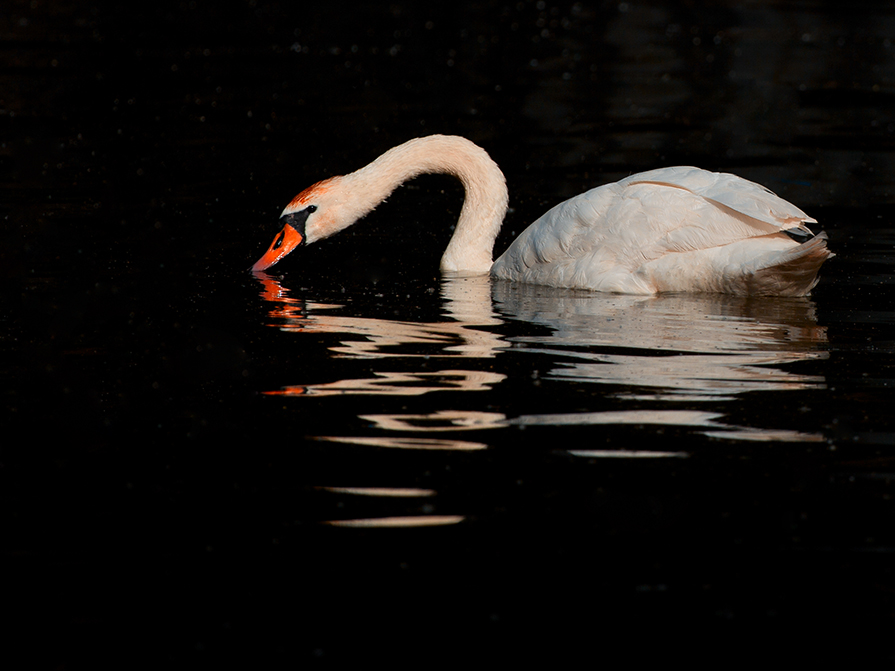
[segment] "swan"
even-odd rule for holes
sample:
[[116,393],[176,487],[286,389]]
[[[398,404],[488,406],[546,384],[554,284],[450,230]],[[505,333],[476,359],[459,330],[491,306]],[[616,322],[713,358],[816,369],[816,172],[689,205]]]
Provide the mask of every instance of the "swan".
[[458,177],[467,193],[456,227],[440,263],[441,271],[465,274],[490,274],[494,278],[559,287],[629,294],[654,294],[664,292],[710,292],[747,295],[803,296],[816,285],[819,268],[832,254],[827,248],[825,232],[814,236],[806,225],[817,221],[762,186],[731,174],[711,172],[693,167],[672,167],[646,171],[593,189],[558,204],[534,222],[492,263],[492,249],[509,204],[505,176],[484,149],[460,136],[435,135],[413,139],[391,149],[356,172],[319,181],[294,197],[280,215],[282,228],[267,251],[251,268],[257,273],[272,266],[300,245],[311,244],[341,231],[371,211],[405,181],[424,173],[446,173]]

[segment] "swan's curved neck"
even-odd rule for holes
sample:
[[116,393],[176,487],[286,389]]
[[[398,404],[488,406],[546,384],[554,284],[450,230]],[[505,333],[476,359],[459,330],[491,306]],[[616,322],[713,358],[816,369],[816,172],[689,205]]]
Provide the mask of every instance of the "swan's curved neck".
[[454,175],[463,183],[466,195],[463,207],[453,235],[441,260],[441,270],[480,273],[488,272],[492,264],[493,245],[506,212],[508,203],[508,194],[504,175],[496,164],[483,149],[463,137],[434,135],[411,140],[388,151],[367,166],[342,178],[343,185],[355,201],[357,219],[370,211],[402,183],[423,173],[444,173]]

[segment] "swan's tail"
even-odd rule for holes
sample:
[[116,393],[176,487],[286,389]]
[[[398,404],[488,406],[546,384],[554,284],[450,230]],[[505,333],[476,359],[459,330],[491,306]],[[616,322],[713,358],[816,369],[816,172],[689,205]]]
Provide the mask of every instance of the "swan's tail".
[[754,272],[749,280],[749,293],[755,295],[796,296],[803,296],[808,294],[818,282],[818,273],[823,262],[834,255],[827,247],[827,234],[822,232],[806,242],[780,253],[771,264]]

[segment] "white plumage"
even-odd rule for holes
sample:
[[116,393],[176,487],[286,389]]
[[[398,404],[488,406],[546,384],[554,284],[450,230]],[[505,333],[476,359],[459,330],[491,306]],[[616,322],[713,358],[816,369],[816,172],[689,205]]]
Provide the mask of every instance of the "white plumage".
[[816,221],[760,185],[733,175],[686,167],[665,168],[632,175],[618,182],[598,187],[557,205],[524,230],[501,257],[491,265],[492,247],[508,205],[504,176],[485,151],[461,137],[428,136],[397,146],[360,171],[316,184],[298,195],[283,212],[285,235],[297,216],[306,228],[286,251],[275,245],[255,266],[255,271],[269,267],[301,242],[311,243],[343,229],[375,207],[401,183],[423,172],[445,172],[459,177],[466,190],[466,199],[454,234],[442,260],[442,270],[472,273],[490,272],[495,278],[554,286],[623,293],[697,292],[794,296],[807,294],[817,282],[817,271],[830,255],[823,232],[800,244],[783,231],[795,228],[810,236],[807,224]]

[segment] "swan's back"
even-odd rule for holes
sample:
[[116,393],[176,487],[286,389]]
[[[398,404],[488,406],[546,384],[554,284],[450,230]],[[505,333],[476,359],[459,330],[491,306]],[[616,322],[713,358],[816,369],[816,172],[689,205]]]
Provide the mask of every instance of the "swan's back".
[[759,185],[733,175],[716,173],[690,167],[673,167],[635,174],[617,183],[601,186],[557,205],[526,229],[492,267],[492,275],[498,278],[563,287],[636,294],[687,291],[774,295],[806,295],[815,284],[818,268],[829,255],[823,233],[801,245],[783,231],[796,228],[810,234],[804,223],[814,221],[798,208]]

